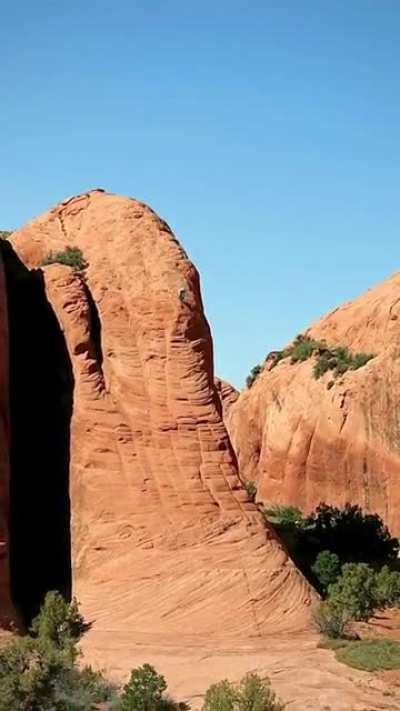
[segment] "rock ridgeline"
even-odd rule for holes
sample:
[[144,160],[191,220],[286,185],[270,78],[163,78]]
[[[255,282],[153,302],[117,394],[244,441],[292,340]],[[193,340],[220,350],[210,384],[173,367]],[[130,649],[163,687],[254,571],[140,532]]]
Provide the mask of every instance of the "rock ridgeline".
[[252,386],[243,392],[229,410],[226,421],[238,459],[241,476],[258,482],[258,498],[269,504],[295,505],[308,512],[322,501],[336,505],[350,502],[381,516],[394,534],[400,535],[399,507],[400,501],[400,425],[398,404],[400,389],[400,274],[397,273],[363,295],[331,312],[308,330],[305,336],[319,342],[324,341],[330,349],[345,347],[353,354],[373,354],[373,358],[361,367],[336,374],[331,369],[316,379],[314,369],[319,356],[315,353],[303,361],[292,363],[290,358],[273,354]]

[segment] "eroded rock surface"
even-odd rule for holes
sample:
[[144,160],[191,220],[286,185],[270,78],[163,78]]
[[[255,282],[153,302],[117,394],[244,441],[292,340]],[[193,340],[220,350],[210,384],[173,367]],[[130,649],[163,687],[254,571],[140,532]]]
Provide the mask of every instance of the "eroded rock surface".
[[313,375],[314,358],[295,364],[286,358],[274,366],[269,362],[252,387],[242,392],[238,400],[229,411],[228,426],[244,478],[258,481],[258,498],[266,503],[293,504],[308,512],[322,501],[337,505],[349,502],[359,504],[365,510],[380,514],[395,534],[400,534],[400,426],[399,411],[400,383],[400,274],[398,273],[360,297],[331,312],[308,330],[306,334],[318,340],[325,339],[329,346],[348,346],[353,353],[373,353],[375,357],[358,370],[350,370],[333,382],[331,371],[316,381]]
[[225,420],[232,405],[237,400],[239,396],[239,392],[229,383],[221,378],[215,377],[214,380],[215,387],[219,397],[221,403],[222,409],[223,419]]
[[266,530],[255,507],[248,500],[238,478],[236,459],[221,416],[221,406],[214,384],[211,334],[203,312],[198,275],[166,223],[142,203],[95,190],[64,202],[14,234],[11,242],[20,259],[30,268],[39,268],[48,254],[72,246],[80,248],[88,265],[83,279],[69,267],[55,264],[43,268],[45,293],[64,334],[74,376],[70,480],[72,527],[73,589],[82,604],[83,613],[97,631],[132,631],[133,635],[202,636],[219,638],[260,636],[273,631],[303,627],[307,620],[312,594],[270,530]]

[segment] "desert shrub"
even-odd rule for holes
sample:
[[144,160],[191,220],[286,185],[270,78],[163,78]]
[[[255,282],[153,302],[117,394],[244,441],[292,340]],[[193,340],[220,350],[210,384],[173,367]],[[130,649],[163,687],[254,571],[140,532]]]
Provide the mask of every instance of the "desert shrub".
[[14,641],[0,649],[0,711],[60,711],[86,711],[92,708],[94,704],[112,700],[116,694],[115,688],[104,679],[101,674],[87,667],[82,670],[75,666],[75,662],[65,650],[52,645],[46,640],[25,637]]
[[315,364],[313,368],[313,374],[315,379],[321,378],[324,374],[330,370],[334,370],[336,366],[336,361],[330,355],[325,353],[319,357]]
[[354,668],[367,671],[391,670],[400,668],[400,643],[389,639],[377,639],[375,640],[366,640],[354,641],[341,647],[336,650],[336,656],[338,660]]
[[7,240],[9,239],[12,234],[12,231],[6,230],[0,230],[0,239]]
[[397,538],[392,538],[388,529],[380,517],[375,514],[364,514],[359,506],[347,504],[341,509],[321,503],[316,509],[306,520],[306,527],[317,544],[320,550],[328,550],[338,555],[341,561],[378,562],[383,563],[395,560],[399,549],[399,542]]
[[361,352],[362,353],[357,353],[353,358],[353,363],[352,365],[353,369],[357,369],[364,366],[365,365],[374,357],[374,355]]
[[371,567],[364,563],[348,563],[342,566],[342,574],[335,583],[329,586],[328,591],[328,602],[334,609],[341,610],[348,615],[350,619],[367,621],[374,613],[378,606],[375,592],[376,586],[375,572]]
[[375,595],[377,607],[382,608],[395,606],[400,604],[400,573],[396,571],[392,571],[386,564],[375,575]]
[[66,246],[63,251],[55,252],[50,252],[42,262],[42,266],[57,263],[72,267],[76,271],[81,271],[87,267],[87,264],[84,258],[81,250],[77,247]]
[[[270,366],[273,367],[283,359],[290,357],[290,363],[293,364],[305,361],[312,357],[316,358],[313,368],[313,374],[315,379],[320,379],[327,371],[333,371],[333,378],[335,379],[346,372],[350,369],[355,370],[365,365],[375,356],[373,354],[361,353],[352,354],[347,347],[343,346],[335,347],[328,346],[325,340],[316,340],[304,334],[299,334],[294,340],[292,344],[282,351],[275,351],[270,354],[273,359]],[[329,384],[329,390],[333,385],[335,380],[331,380]]]
[[314,366],[313,371],[314,376],[317,380],[328,371],[332,369],[335,379],[349,370],[355,370],[365,365],[375,356],[372,354],[360,353],[352,354],[347,347],[326,348],[317,355],[317,360]]
[[154,668],[149,664],[145,664],[141,667],[137,668],[132,671],[129,681],[124,687],[121,699],[121,711],[172,711],[181,707],[181,706],[169,698],[164,696],[167,686],[165,679],[162,675],[158,674]]
[[117,687],[104,678],[100,672],[94,670],[90,667],[86,667],[81,670],[77,666],[64,669],[58,673],[53,685],[56,702],[56,709],[62,711],[88,711],[88,709],[97,708],[97,704],[111,703],[113,708],[118,708],[118,692]]
[[238,688],[235,688],[232,683],[225,680],[210,686],[206,693],[203,707],[203,711],[283,711],[284,705],[278,698],[270,686],[269,680],[264,680],[258,674],[250,673],[243,677]]
[[84,620],[79,611],[78,603],[75,598],[70,602],[67,602],[58,591],[50,591],[46,595],[43,605],[38,616],[32,621],[31,631],[34,636],[53,645],[61,650],[67,646],[73,646],[81,636],[85,628]]
[[324,550],[319,553],[312,567],[313,572],[319,582],[320,586],[322,592],[326,592],[329,586],[330,585],[336,582],[340,574],[341,568],[340,560],[338,555],[327,550]]
[[304,518],[301,510],[293,506],[276,505],[272,507],[264,507],[262,510],[264,517],[270,522],[284,526],[302,526],[305,519]]
[[319,603],[314,609],[312,614],[315,627],[322,635],[332,639],[342,639],[346,634],[347,627],[350,617],[347,611],[330,603],[330,602],[326,600]]
[[239,688],[238,703],[237,707],[239,711],[284,711],[284,705],[277,697],[275,693],[271,688],[269,680],[263,680],[259,675],[252,673],[248,673],[242,680]]
[[204,700],[203,711],[233,711],[237,708],[238,698],[238,693],[230,682],[224,679],[223,681],[213,684],[207,689]]
[[250,501],[255,502],[257,494],[257,486],[255,482],[249,480],[244,483],[244,486],[249,497]]
[[296,337],[296,338],[293,344],[289,350],[290,350],[291,363],[302,362],[310,358],[313,354],[316,348],[320,347],[321,344],[307,336],[300,335]]
[[250,373],[248,377],[247,375],[246,382],[247,388],[249,388],[250,389],[262,371],[263,370],[262,366],[258,364],[252,368]]
[[60,654],[54,654],[48,650],[44,651],[42,647],[32,639],[26,638],[11,643],[0,650],[0,711],[40,711],[53,708],[55,700],[54,682],[59,674],[66,668],[66,663]]

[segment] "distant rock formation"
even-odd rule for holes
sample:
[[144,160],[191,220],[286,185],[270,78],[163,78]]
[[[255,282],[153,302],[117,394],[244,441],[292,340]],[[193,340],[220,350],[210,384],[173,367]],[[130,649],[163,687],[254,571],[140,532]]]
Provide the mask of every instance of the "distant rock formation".
[[[150,633],[181,638],[190,635],[220,638],[247,638],[305,625],[313,593],[287,556],[271,528],[266,530],[257,509],[250,503],[238,477],[236,460],[221,415],[221,405],[214,385],[211,335],[203,311],[198,274],[166,223],[144,204],[100,191],[93,191],[67,200],[12,235],[11,242],[20,261],[41,275],[45,297],[63,334],[73,374],[70,480],[72,539],[72,584],[85,616],[99,631]],[[88,265],[83,278],[70,267],[54,264],[40,268],[49,253],[61,252],[67,246],[79,248]],[[68,403],[68,362],[57,370],[60,377],[65,373],[65,397]]]
[[313,374],[315,356],[294,364],[287,358],[270,358],[250,389],[243,391],[229,412],[227,420],[232,441],[239,461],[241,476],[258,482],[258,499],[270,504],[292,504],[308,512],[322,501],[341,506],[347,501],[358,504],[366,511],[377,512],[386,522],[394,534],[400,535],[400,422],[399,409],[400,387],[400,274],[397,273],[360,297],[334,310],[309,329],[306,334],[314,339],[325,340],[329,347],[347,346],[353,354],[365,352],[376,355],[365,365],[333,379],[331,370],[316,380]]

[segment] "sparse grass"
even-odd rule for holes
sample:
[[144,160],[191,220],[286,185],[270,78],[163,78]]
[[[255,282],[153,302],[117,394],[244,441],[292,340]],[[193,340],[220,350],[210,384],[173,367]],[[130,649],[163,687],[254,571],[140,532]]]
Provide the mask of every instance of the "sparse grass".
[[336,657],[339,661],[349,666],[357,669],[371,672],[375,671],[386,670],[400,669],[400,643],[392,640],[383,638],[374,640],[347,641],[343,646],[339,646],[335,651]]

